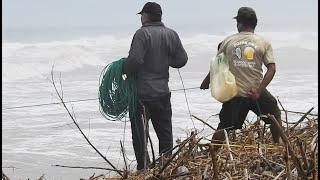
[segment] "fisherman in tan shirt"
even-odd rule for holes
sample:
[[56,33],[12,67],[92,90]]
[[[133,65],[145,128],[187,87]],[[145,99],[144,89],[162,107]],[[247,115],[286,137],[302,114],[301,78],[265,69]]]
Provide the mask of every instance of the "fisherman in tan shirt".
[[[227,129],[228,131],[234,129],[241,129],[249,110],[251,110],[258,115],[267,115],[268,113],[273,114],[281,126],[281,113],[276,100],[266,88],[273,78],[276,71],[275,61],[271,44],[262,37],[254,33],[255,28],[257,24],[257,19],[255,11],[249,7],[241,7],[238,11],[237,16],[233,18],[237,20],[237,28],[239,33],[229,36],[223,40],[217,54],[224,53],[229,65],[230,72],[235,76],[238,93],[235,97],[228,101],[223,103],[222,108],[219,114],[220,122],[217,129]],[[275,143],[279,143],[280,135],[274,123],[269,118],[262,118],[266,124],[271,124],[270,127],[272,138]],[[216,131],[211,140],[216,143],[222,143],[225,139],[224,131]],[[210,74],[208,74],[201,84],[200,89],[208,89],[210,81]],[[262,65],[267,66],[267,72],[263,75]]]

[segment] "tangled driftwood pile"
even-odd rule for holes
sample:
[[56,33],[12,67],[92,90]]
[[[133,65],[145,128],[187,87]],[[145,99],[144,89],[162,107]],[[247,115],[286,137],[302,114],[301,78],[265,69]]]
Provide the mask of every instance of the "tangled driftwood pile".
[[[144,171],[136,172],[129,172],[121,178],[107,178],[102,176],[92,177],[90,179],[161,179],[166,179],[189,180],[194,179],[198,180],[213,179],[225,179],[229,180],[234,179],[298,179],[317,179],[318,175],[318,116],[307,116],[307,112],[299,121],[292,123],[284,122],[281,132],[281,138],[282,142],[279,144],[272,144],[271,135],[266,126],[260,126],[258,122],[252,123],[246,122],[246,128],[229,133],[225,143],[217,152],[212,148],[218,144],[207,143],[203,143],[204,137],[200,137],[196,132],[192,132],[190,136],[183,141],[178,140],[171,158],[159,157],[151,167]],[[274,120],[272,115],[267,116]]]
[[[211,143],[204,137],[193,131],[184,141],[177,140],[177,144],[174,148],[171,158],[160,157],[153,162],[146,171],[132,172],[128,170],[109,169],[116,172],[121,176],[110,178],[102,174],[98,176],[94,175],[87,180],[112,180],[129,179],[140,180],[144,179],[153,180],[161,179],[192,180],[232,180],[242,180],[257,179],[261,180],[274,179],[289,179],[287,180],[299,179],[303,180],[310,179],[318,180],[318,114],[311,115],[312,108],[306,113],[296,122],[288,122],[287,117],[283,124],[281,129],[278,125],[278,129],[281,133],[281,138],[282,142],[279,144],[272,144],[271,135],[266,125],[261,126],[259,120],[252,123],[246,121],[245,128],[227,133],[225,130],[226,141],[218,151],[214,150],[214,146],[219,145]],[[2,180],[9,180],[9,179],[2,171]],[[275,118],[271,115],[267,116],[275,122]],[[213,129],[215,129],[202,120],[201,121]],[[42,176],[39,180],[44,178]]]

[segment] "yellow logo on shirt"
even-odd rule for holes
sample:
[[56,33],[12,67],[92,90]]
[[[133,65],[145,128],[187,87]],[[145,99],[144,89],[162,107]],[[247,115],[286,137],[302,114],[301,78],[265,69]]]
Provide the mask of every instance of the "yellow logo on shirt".
[[254,58],[254,54],[255,52],[254,48],[253,48],[249,46],[247,46],[246,48],[245,46],[244,52],[244,56],[245,56],[247,60],[252,60]]

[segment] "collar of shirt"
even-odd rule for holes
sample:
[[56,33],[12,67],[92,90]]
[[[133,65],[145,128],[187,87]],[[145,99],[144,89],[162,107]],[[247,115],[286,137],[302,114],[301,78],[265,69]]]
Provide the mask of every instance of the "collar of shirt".
[[161,22],[150,22],[145,24],[141,27],[152,26],[163,26],[165,25]]
[[253,32],[243,31],[238,33],[241,34],[248,35],[251,34],[255,34]]

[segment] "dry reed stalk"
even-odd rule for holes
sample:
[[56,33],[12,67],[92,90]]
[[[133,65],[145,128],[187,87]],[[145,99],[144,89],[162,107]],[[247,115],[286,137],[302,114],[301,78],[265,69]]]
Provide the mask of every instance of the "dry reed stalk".
[[276,125],[280,134],[280,136],[285,144],[288,145],[288,149],[290,154],[292,157],[294,164],[295,164],[298,171],[299,176],[304,180],[305,179],[307,179],[307,177],[304,172],[300,162],[293,149],[290,142],[289,143],[288,139],[284,133],[282,129],[278,123],[276,119],[273,115],[268,114],[268,116]]
[[219,180],[218,175],[218,167],[216,155],[216,151],[215,151],[213,146],[211,145],[210,144],[209,148],[212,160],[213,174],[214,175],[213,178],[215,180]]

